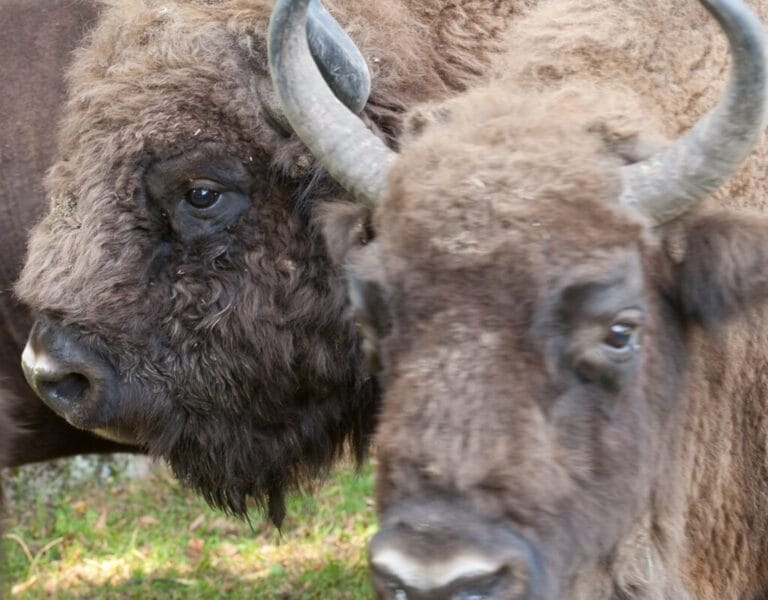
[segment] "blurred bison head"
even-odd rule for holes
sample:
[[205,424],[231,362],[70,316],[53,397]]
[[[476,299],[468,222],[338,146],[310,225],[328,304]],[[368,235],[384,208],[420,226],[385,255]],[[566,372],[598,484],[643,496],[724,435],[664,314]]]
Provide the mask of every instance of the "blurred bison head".
[[[761,138],[766,112],[767,71],[762,26],[753,13],[737,0],[702,1],[727,33],[733,59],[732,79],[718,105],[681,139],[652,154],[643,139],[660,131],[649,108],[658,103],[604,77],[598,61],[595,78],[555,79],[554,89],[515,80],[476,90],[415,119],[419,137],[406,141],[396,157],[330,97],[303,46],[284,35],[271,37],[273,78],[290,123],[328,167],[368,208],[338,206],[327,227],[329,242],[346,261],[351,301],[357,310],[372,360],[387,384],[377,438],[377,503],[381,527],[369,546],[374,585],[380,598],[472,598],[518,600],[653,598],[760,598],[768,587],[765,565],[768,489],[765,482],[765,392],[768,218],[725,211],[688,212],[732,175]],[[556,33],[608,47],[597,20],[615,17],[616,2],[552,2],[556,10],[583,9],[572,29]],[[307,0],[278,0],[292,37],[303,38],[300,8]],[[350,224],[373,231],[373,241],[360,247],[350,243]],[[319,102],[329,118],[322,129],[303,117]],[[711,327],[735,315],[745,320],[718,337]],[[668,15],[668,2],[638,4],[632,15],[653,9]],[[635,52],[636,29],[630,29],[617,45]],[[561,51],[560,38],[531,32]],[[745,192],[760,190],[759,183],[743,178]],[[545,44],[531,49],[547,61]],[[363,148],[366,161],[355,160],[355,149]]]
[[[147,447],[151,453],[168,459],[179,477],[215,503],[243,515],[249,494],[266,505],[273,520],[281,520],[283,490],[321,472],[349,444],[360,455],[373,420],[374,387],[362,369],[356,328],[345,314],[345,293],[312,224],[314,206],[341,190],[324,180],[299,142],[289,135],[272,97],[263,38],[269,8],[260,3],[208,6],[203,2],[150,4],[119,3],[105,13],[88,46],[80,50],[70,76],[70,97],[63,120],[58,160],[49,175],[50,211],[30,236],[27,260],[16,291],[39,314],[22,359],[29,381],[42,398],[73,425]],[[369,81],[360,57],[323,8],[314,4],[315,58],[337,77],[337,94],[357,112],[366,102]]]

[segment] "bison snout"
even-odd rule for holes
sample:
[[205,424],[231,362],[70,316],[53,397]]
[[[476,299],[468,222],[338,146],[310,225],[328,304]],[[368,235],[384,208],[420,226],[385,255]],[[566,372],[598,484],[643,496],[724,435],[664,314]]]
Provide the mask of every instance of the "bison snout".
[[544,591],[542,571],[536,550],[522,537],[508,530],[479,524],[465,514],[426,507],[410,508],[399,512],[404,519],[383,519],[383,527],[374,537],[369,546],[369,558],[373,586],[380,599],[409,600],[441,599],[536,600],[552,597]]
[[81,342],[75,332],[57,324],[49,318],[42,317],[34,323],[22,356],[22,368],[29,384],[45,404],[76,427],[89,430],[110,429],[116,421],[117,405],[115,393],[116,377],[114,369],[107,361]]

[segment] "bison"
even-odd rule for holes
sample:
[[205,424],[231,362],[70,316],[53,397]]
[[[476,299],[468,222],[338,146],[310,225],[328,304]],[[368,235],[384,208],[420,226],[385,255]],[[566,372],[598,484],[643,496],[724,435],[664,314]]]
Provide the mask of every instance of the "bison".
[[[328,216],[328,243],[345,263],[353,302],[385,386],[377,438],[377,504],[381,526],[368,547],[374,583],[380,598],[757,600],[768,596],[768,275],[768,219],[762,211],[768,196],[765,126],[768,79],[763,27],[755,13],[738,0],[670,1],[560,0],[541,4],[518,21],[505,79],[447,102],[415,109],[399,157],[386,148],[328,93],[307,55],[303,29],[304,0],[279,0],[270,43],[272,72],[288,121],[334,176],[361,200],[363,207],[337,206]],[[764,18],[768,2],[751,3]]]
[[[282,517],[284,491],[316,476],[349,445],[358,456],[366,446],[377,412],[378,388],[364,368],[357,329],[348,315],[345,286],[340,271],[329,259],[317,224],[324,205],[347,194],[325,174],[294,135],[276,102],[268,74],[265,33],[272,2],[233,0],[223,2],[130,0],[109,3],[69,73],[69,94],[61,124],[56,161],[48,177],[49,211],[31,233],[26,261],[15,291],[37,316],[23,356],[29,383],[52,409],[77,427],[140,446],[168,460],[178,476],[216,505],[244,515],[248,496],[254,497],[276,522]],[[361,55],[317,1],[312,3],[310,25],[314,56],[338,95],[355,110],[365,105],[361,118],[382,140],[395,147],[404,110],[420,101],[447,97],[483,79],[506,44],[506,29],[531,1],[456,3],[452,1],[360,3],[337,0],[328,6],[360,44]],[[361,56],[372,66],[370,99],[365,103],[368,80]]]

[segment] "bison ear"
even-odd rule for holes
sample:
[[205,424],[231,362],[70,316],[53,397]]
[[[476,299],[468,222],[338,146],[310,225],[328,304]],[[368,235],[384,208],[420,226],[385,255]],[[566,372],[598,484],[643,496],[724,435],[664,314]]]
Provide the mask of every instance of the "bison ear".
[[350,261],[357,250],[367,245],[374,237],[371,221],[371,213],[369,208],[357,203],[339,201],[325,204],[319,214],[322,232],[329,255],[335,264],[341,266]]
[[672,266],[669,279],[673,297],[677,298],[684,315],[709,327],[740,312],[765,301],[768,295],[768,217],[758,213],[738,213],[720,210],[715,212],[692,216],[684,220],[679,227],[671,226],[665,241]]
[[448,123],[451,118],[451,111],[447,103],[425,103],[409,111],[405,116],[403,126],[403,139],[401,143],[406,143],[420,137],[428,130],[434,126]]

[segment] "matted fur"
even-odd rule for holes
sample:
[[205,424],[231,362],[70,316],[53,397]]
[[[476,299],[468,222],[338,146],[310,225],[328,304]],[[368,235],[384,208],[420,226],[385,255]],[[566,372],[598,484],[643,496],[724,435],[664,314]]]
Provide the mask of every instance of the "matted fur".
[[[262,0],[198,1],[116,0],[107,2],[100,21],[69,73],[69,98],[59,135],[58,160],[49,175],[50,211],[30,237],[27,262],[15,291],[26,304],[76,333],[80,342],[108,359],[120,377],[118,424],[156,455],[168,458],[179,477],[217,505],[244,515],[247,495],[254,496],[279,523],[284,491],[321,474],[349,441],[356,455],[364,451],[374,418],[377,394],[362,365],[357,333],[348,315],[341,273],[330,263],[315,224],[315,212],[325,201],[342,197],[341,191],[324,177],[305,148],[266,113],[276,113],[266,65],[265,33],[272,2]],[[327,4],[362,49],[373,74],[373,92],[363,117],[373,130],[395,147],[404,110],[420,101],[445,98],[483,78],[504,44],[503,31],[533,2],[374,2],[336,0]],[[202,149],[213,155],[235,157],[247,170],[252,188],[251,203],[234,224],[203,239],[185,241],[166,212],[148,197],[145,179],[155,164]]]
[[[356,249],[347,232],[355,211],[345,206],[329,212],[327,232],[335,252],[390,312],[377,341],[387,383],[377,439],[377,504],[390,539],[399,529],[422,532],[422,539],[399,550],[414,562],[409,573],[455,559],[450,548],[473,547],[505,527],[525,537],[540,554],[547,583],[529,597],[582,599],[728,600],[764,598],[768,592],[768,428],[768,341],[765,264],[768,257],[768,219],[763,210],[768,194],[765,136],[738,174],[709,203],[661,229],[618,206],[621,166],[641,159],[666,139],[673,139],[710,108],[725,85],[728,61],[724,37],[696,1],[552,0],[530,10],[511,26],[507,80],[413,112],[400,157],[391,172],[390,191],[373,217],[374,242]],[[641,343],[626,362],[613,361],[602,342],[614,320],[629,306],[644,312]],[[447,518],[437,527],[444,504],[474,524],[473,539],[458,538],[461,528]],[[435,522],[410,524],[408,507],[419,503]],[[497,597],[510,597],[502,586],[514,567],[498,576]],[[766,18],[768,2],[750,2]]]

